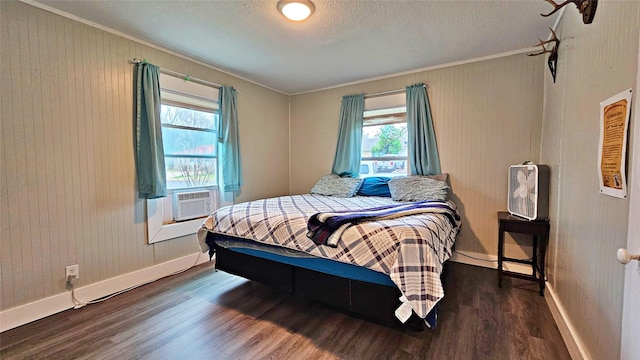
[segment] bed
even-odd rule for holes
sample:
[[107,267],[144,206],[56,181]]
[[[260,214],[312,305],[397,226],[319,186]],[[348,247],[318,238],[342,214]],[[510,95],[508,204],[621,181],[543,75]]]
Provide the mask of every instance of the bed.
[[406,216],[386,218],[376,221],[357,221],[346,225],[335,247],[316,243],[309,235],[309,219],[319,213],[339,213],[400,206],[408,203],[396,201],[389,197],[371,196],[338,197],[316,194],[304,194],[251,201],[221,208],[209,216],[198,231],[198,237],[202,251],[216,256],[216,269],[245,277],[297,295],[312,299],[363,318],[391,327],[408,327],[414,330],[436,326],[438,301],[444,296],[441,276],[445,262],[450,256],[461,223],[455,206],[450,200],[420,202],[435,209]]

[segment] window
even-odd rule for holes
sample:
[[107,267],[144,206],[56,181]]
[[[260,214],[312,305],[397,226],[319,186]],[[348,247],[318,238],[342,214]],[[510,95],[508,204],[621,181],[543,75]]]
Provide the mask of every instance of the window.
[[[408,155],[408,143],[405,100],[404,93],[392,95],[396,100],[375,98],[370,100],[377,100],[378,105],[369,101],[365,100],[365,106],[363,128],[360,177],[381,176],[398,176],[407,175]],[[384,107],[370,110],[367,108],[384,106]]]
[[148,242],[152,243],[195,233],[203,218],[189,219],[200,215],[198,209],[193,210],[191,217],[186,217],[186,221],[176,222],[176,217],[178,206],[176,193],[196,191],[213,193],[212,210],[217,209],[217,131],[216,126],[218,118],[218,89],[192,81],[187,81],[161,72],[160,76],[161,100],[161,119],[168,197],[147,201]]
[[[162,102],[161,113],[162,133],[164,146],[167,186],[167,190],[197,188],[215,186],[217,165],[216,160],[217,137],[216,130],[218,104],[217,98],[205,97],[198,94],[198,90],[213,93],[213,89],[197,83],[191,83],[169,76],[160,76]],[[176,89],[176,80],[185,82]],[[187,84],[191,84],[190,89],[184,89]],[[200,89],[204,87],[209,89]]]
[[164,148],[167,184],[167,189],[175,189],[196,188],[216,185],[216,133],[215,126],[217,114],[210,111],[197,110],[177,105],[170,105],[163,101],[161,112],[162,132]]

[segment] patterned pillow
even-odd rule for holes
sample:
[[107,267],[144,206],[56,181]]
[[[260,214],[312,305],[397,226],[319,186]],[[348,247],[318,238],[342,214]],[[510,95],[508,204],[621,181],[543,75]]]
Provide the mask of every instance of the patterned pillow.
[[432,179],[442,181],[448,184],[448,173],[440,173],[442,174],[428,175],[427,176],[427,177]]
[[313,194],[341,197],[353,197],[360,187],[362,183],[362,179],[345,177],[344,178],[334,174],[331,174],[322,176],[309,193]]
[[448,195],[449,187],[445,182],[433,179],[426,176],[422,176],[412,175],[413,176],[399,177],[394,178],[388,183],[392,199],[398,201],[412,201],[435,200],[446,200]]

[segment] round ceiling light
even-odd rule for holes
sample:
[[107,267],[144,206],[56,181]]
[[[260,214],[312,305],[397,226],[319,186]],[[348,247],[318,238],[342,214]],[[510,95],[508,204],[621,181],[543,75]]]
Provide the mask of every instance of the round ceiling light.
[[277,5],[279,11],[286,17],[291,20],[296,21],[300,21],[304,20],[310,16],[313,12],[315,8],[312,2],[308,0],[280,0]]

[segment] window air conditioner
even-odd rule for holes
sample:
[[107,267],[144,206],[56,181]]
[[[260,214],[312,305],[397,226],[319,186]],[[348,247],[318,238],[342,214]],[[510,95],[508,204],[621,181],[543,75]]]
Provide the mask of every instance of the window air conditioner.
[[201,190],[200,191],[173,193],[173,216],[175,221],[182,221],[207,216],[211,213],[215,203],[215,191],[211,190]]

